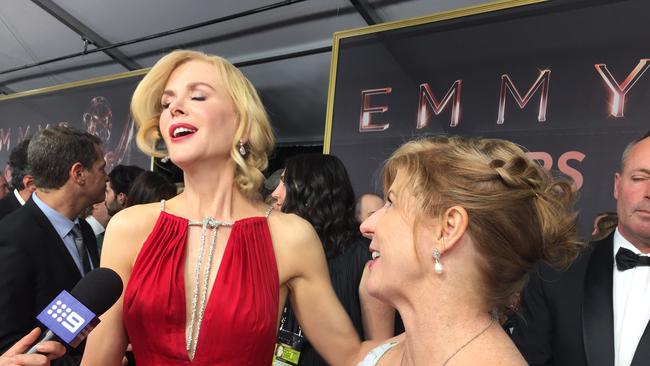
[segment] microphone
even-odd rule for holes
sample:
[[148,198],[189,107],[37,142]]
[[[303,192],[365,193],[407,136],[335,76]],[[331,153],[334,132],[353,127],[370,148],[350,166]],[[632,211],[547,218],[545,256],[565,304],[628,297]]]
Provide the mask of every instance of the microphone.
[[60,340],[72,347],[77,347],[99,322],[99,317],[115,303],[121,295],[123,287],[121,279],[117,273],[107,268],[96,268],[85,275],[75,286],[70,293],[64,290],[36,317],[48,329],[37,343],[28,350],[27,354],[37,353],[36,344],[55,339]]

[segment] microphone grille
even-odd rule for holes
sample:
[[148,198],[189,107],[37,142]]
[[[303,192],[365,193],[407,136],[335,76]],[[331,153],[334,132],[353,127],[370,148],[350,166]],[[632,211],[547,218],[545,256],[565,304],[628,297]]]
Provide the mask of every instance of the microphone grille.
[[122,293],[123,287],[122,281],[119,275],[113,270],[106,268],[96,268],[85,275],[75,286],[70,294],[98,316],[102,314],[107,310],[115,303]]

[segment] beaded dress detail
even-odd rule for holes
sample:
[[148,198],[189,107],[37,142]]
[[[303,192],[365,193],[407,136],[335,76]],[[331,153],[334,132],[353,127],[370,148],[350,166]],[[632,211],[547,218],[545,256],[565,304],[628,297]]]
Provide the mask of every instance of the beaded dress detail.
[[[159,365],[259,365],[270,364],[275,343],[279,296],[279,281],[277,265],[267,221],[271,208],[264,216],[240,219],[234,222],[222,222],[209,218],[199,222],[192,222],[164,211],[163,201],[162,210],[152,231],[144,243],[135,263],[124,294],[123,320],[138,366]],[[188,228],[191,224],[202,226],[202,250],[210,259],[216,237],[216,228],[223,225],[232,227],[218,271],[210,294],[206,296],[205,290],[191,289],[192,303],[186,304],[185,293],[184,268]],[[208,278],[200,276],[200,269],[193,275],[202,282]],[[186,319],[186,306],[191,307],[191,319]],[[190,327],[186,335],[186,323]]]

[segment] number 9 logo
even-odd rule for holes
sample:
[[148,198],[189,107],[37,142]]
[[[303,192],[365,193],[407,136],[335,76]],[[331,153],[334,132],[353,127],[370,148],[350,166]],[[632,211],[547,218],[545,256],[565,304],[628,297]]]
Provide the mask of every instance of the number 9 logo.
[[61,324],[68,330],[72,333],[74,333],[78,331],[81,326],[85,323],[85,319],[75,312],[74,311],[69,314]]

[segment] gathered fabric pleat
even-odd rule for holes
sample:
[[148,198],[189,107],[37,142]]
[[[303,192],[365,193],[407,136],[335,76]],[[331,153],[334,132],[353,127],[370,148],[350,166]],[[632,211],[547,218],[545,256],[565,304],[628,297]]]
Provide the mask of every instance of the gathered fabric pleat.
[[194,359],[190,361],[186,348],[186,306],[184,271],[188,226],[188,220],[162,211],[151,233],[143,245],[134,265],[124,296],[124,323],[138,365],[259,365],[270,364],[275,343],[279,296],[279,280],[276,260],[266,217],[254,217],[237,220],[233,226],[211,291],[208,297]]

